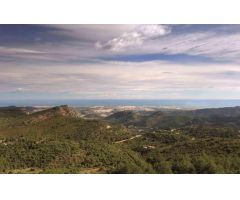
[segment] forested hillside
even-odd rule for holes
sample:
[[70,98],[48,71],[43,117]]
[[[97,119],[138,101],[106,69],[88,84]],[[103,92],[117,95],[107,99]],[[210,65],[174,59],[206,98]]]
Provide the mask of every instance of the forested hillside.
[[240,140],[238,128],[240,118],[238,114],[238,108],[224,109],[220,111],[213,110],[199,111],[160,112],[146,113],[133,113],[128,111],[116,113],[105,120],[89,120],[81,118],[75,110],[67,106],[60,106],[33,113],[33,108],[28,108],[8,107],[0,109],[0,172],[3,173],[240,173]]

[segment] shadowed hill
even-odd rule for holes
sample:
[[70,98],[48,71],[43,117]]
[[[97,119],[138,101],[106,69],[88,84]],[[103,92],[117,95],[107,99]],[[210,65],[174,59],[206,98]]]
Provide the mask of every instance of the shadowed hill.
[[235,106],[237,107],[232,107],[216,108],[200,109],[192,111],[189,111],[189,113],[199,117],[201,116],[204,117],[209,117],[213,116],[224,117],[235,117],[240,116],[240,106]]
[[112,122],[119,123],[125,123],[127,124],[128,122],[135,123],[133,122],[138,122],[141,118],[142,117],[139,113],[132,111],[120,111],[122,112],[118,112],[113,114],[106,118],[108,120]]
[[7,107],[0,107],[0,117],[16,117],[23,116],[29,114],[29,113],[32,109],[32,107],[20,107],[11,106]]
[[60,117],[67,117],[76,118],[80,117],[79,113],[75,111],[75,110],[71,108],[66,105],[61,105],[63,106],[59,106],[48,109],[41,111],[33,113],[29,115],[29,120],[35,122],[43,121],[49,119],[49,118]]
[[192,125],[207,125],[230,126],[236,128],[240,128],[240,106],[236,107],[232,107],[202,109],[187,111],[180,110],[168,111],[144,112],[129,111],[119,112],[109,116],[105,119],[111,122],[118,123],[123,123],[127,125],[133,125],[141,127],[160,128],[173,128]]

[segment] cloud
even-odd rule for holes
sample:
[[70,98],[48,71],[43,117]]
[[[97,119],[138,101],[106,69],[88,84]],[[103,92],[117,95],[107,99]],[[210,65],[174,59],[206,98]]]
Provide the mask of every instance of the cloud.
[[[1,98],[7,98],[14,94],[14,98],[41,98],[59,98],[63,98],[191,98],[205,97],[226,98],[240,98],[239,60],[240,54],[240,26],[223,26],[221,32],[219,27],[202,25],[200,29],[194,25],[184,26],[158,25],[89,25],[53,25],[60,28],[34,27],[22,27],[22,31],[16,33],[0,31],[0,92]],[[95,42],[99,41],[96,45],[99,49],[95,48]],[[113,59],[101,59],[104,57]],[[132,62],[136,60],[142,62]]]
[[215,97],[225,97],[227,94],[229,98],[239,98],[240,91],[239,87],[240,81],[237,77],[240,72],[238,65],[231,65],[219,64],[221,65],[210,64],[203,66],[198,64],[194,65],[175,64],[168,62],[153,61],[155,62],[130,63],[122,62],[106,62],[91,64],[56,66],[58,67],[22,67],[6,68],[1,70],[0,79],[0,90],[2,98],[4,98],[4,93],[17,93],[18,97],[25,98],[29,93],[31,98],[39,98],[40,95],[44,94],[46,98],[55,98],[61,95],[65,98],[85,99],[92,98],[118,98],[116,99],[141,98],[157,99],[164,98],[193,98],[204,97],[208,98]]
[[207,57],[211,57],[217,60],[221,59],[232,60],[235,58],[239,57],[240,53],[239,54],[240,48],[240,34],[219,35],[215,33],[209,32],[204,33],[187,34],[184,36],[178,36],[175,38],[170,40],[168,44],[160,46],[161,47],[163,52],[168,53],[175,53],[173,54],[180,53],[184,53],[192,55],[203,55]]
[[181,54],[197,56],[203,56],[207,58],[211,58],[212,60],[219,61],[239,62],[240,50],[240,32],[238,33],[219,34],[213,31],[199,32],[195,31],[197,32],[189,33],[171,34],[153,41],[151,39],[139,48],[137,47],[129,53],[136,54],[145,54],[143,53],[151,54],[155,53],[169,55],[176,55]]
[[[167,58],[166,55],[174,55],[185,56],[184,62],[190,60],[186,56],[190,55],[195,57],[190,61],[198,61],[204,59],[208,62],[208,58],[213,61],[223,61],[239,63],[240,49],[240,26],[236,25],[224,25],[220,26],[216,25],[176,25],[97,25],[46,25],[36,26],[23,25],[11,28],[0,25],[0,49],[1,63],[5,63],[11,61],[11,63],[22,64],[31,62],[35,64],[40,63],[47,64],[51,62],[60,63],[79,63],[96,59],[103,57],[118,55],[122,56],[127,55],[138,55],[142,58],[146,55],[152,54],[165,55],[165,59],[176,63],[180,60],[171,60],[171,57]],[[159,60],[165,60],[160,57]]]
[[114,51],[119,51],[123,50],[128,47],[141,45],[146,41],[155,39],[162,36],[170,33],[171,31],[170,27],[165,25],[140,25],[136,27],[133,31],[124,33],[120,36],[110,40],[104,43],[98,42],[94,45],[99,49],[108,49]]
[[[176,26],[170,25],[138,25],[131,31],[126,32],[119,36],[105,42],[98,42],[94,45],[99,49],[111,50],[113,55],[145,55],[151,54],[176,55],[183,55],[195,56],[196,60],[198,55],[201,59],[208,58],[214,61],[223,61],[239,63],[240,49],[240,26],[236,25],[224,25],[220,26],[214,25],[191,25],[187,26],[181,25]],[[127,51],[123,50],[127,49]]]
[[43,52],[42,52],[34,50],[28,49],[18,48],[2,47],[0,45],[0,54],[14,53],[18,54],[18,53],[22,54],[20,53],[25,54],[34,54],[45,53]]
[[164,25],[140,25],[136,27],[136,31],[141,34],[141,35],[147,39],[152,39],[157,38],[170,33],[171,31],[170,26]]
[[16,89],[16,92],[22,93],[23,91],[23,93],[27,91],[29,91],[29,90],[25,88],[20,87]]

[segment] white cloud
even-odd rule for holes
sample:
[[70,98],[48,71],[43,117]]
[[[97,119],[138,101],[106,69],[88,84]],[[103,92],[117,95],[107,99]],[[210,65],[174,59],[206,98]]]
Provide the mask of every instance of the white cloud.
[[96,43],[96,47],[102,49],[109,49],[115,51],[119,51],[123,50],[127,47],[134,46],[132,47],[141,45],[145,41],[155,39],[162,36],[167,34],[170,33],[170,27],[169,27],[165,25],[138,25],[140,26],[136,26],[134,30],[130,32],[126,32],[121,35],[121,36],[114,38],[110,40],[105,43],[98,42]]
[[115,38],[111,40],[104,44],[102,44],[99,42],[96,43],[96,46],[97,48],[110,49],[114,51],[118,51],[124,49],[125,47],[137,45],[141,45],[143,43],[144,39],[144,38],[140,33],[136,32],[131,32],[129,33],[124,33],[121,37]]
[[[94,59],[99,57],[125,54],[148,54],[152,53],[161,54],[184,54],[208,57],[214,60],[225,60],[239,63],[240,51],[240,31],[234,30],[231,29],[237,29],[237,24],[235,27],[226,25],[223,27],[228,31],[220,32],[213,28],[200,29],[194,29],[194,25],[192,26],[181,28],[180,32],[175,26],[163,25],[54,25],[58,28],[63,28],[65,31],[52,31],[51,34],[55,35],[58,39],[46,43],[44,41],[44,36],[48,37],[48,33],[42,36],[43,40],[40,42],[22,43],[21,49],[19,45],[15,46],[7,47],[0,46],[0,54],[5,56],[4,57],[1,62],[11,60],[17,60],[18,65],[20,61],[36,60],[36,62],[41,61],[53,61],[60,62],[73,61],[73,62],[86,59]],[[60,41],[59,35],[63,37]],[[103,49],[101,51],[97,49]]]
[[198,41],[193,42],[193,45],[192,43],[193,48],[189,49],[188,51],[190,54],[192,49],[192,54],[199,55],[203,55],[220,60],[222,59],[229,60],[238,60],[238,59],[240,55],[240,34],[220,35],[218,35],[208,34],[208,38],[204,39],[205,38],[202,38]]
[[29,89],[20,87],[15,90],[18,92],[25,92],[29,91]]
[[132,49],[132,54],[137,54],[135,53],[141,54],[150,53],[167,54],[171,55],[176,54],[184,54],[198,56],[202,56],[210,58],[214,60],[223,60],[235,62],[239,62],[240,52],[240,33],[219,34],[214,32],[195,32],[193,33],[186,33],[171,35],[171,34],[153,41],[151,40],[147,41],[139,48]]
[[187,27],[186,30],[181,32],[176,32],[176,29],[171,28],[171,26],[163,25],[138,25],[133,28],[133,30],[124,33],[119,36],[109,40],[107,42],[101,41],[98,42],[94,45],[99,49],[112,50],[107,53],[130,54],[148,54],[152,53],[159,54],[166,54],[170,55],[177,54],[182,54],[207,57],[213,60],[220,61],[224,60],[239,63],[240,51],[240,32],[236,31],[231,31],[231,27],[226,27],[227,32],[219,32],[213,28],[213,29],[200,30],[188,31]]
[[6,47],[0,46],[0,53],[1,55],[8,54],[41,54],[45,52],[30,49],[20,48],[16,48]]
[[171,30],[169,26],[165,25],[140,25],[136,27],[136,31],[140,34],[147,39],[150,38],[156,38],[167,34],[171,32]]
[[[2,60],[7,59],[6,63],[0,62],[0,91],[1,97],[6,93],[13,93],[23,97],[27,93],[33,93],[32,98],[41,93],[47,98],[49,94],[66,93],[64,97],[69,98],[114,98],[172,98],[196,98],[200,96],[222,98],[240,98],[240,69],[238,64],[240,55],[240,32],[232,31],[221,33],[209,29],[205,30],[184,31],[174,32],[174,28],[164,25],[149,25],[109,26],[105,25],[87,26],[77,26],[73,25],[74,31],[66,31],[62,34],[69,34],[76,39],[72,40],[56,40],[54,44],[50,43],[35,43],[19,45],[14,46],[13,44],[6,47],[0,47],[0,52]],[[170,54],[183,54],[208,57],[217,60],[229,60],[228,64],[197,63],[194,59],[199,57],[194,57],[191,64],[183,64],[171,61],[167,62],[153,61],[155,62],[103,62],[98,58],[116,55],[132,55],[151,54],[149,53]],[[106,49],[109,51],[97,50],[94,45],[96,41],[100,41],[95,45],[101,49]],[[32,61],[25,63],[20,61]]]
[[17,88],[17,91],[21,92],[22,91],[25,89],[21,88]]
[[131,63],[121,62],[106,62],[94,64],[70,65],[62,66],[58,66],[57,69],[53,67],[44,67],[38,68],[34,67],[14,67],[14,70],[9,68],[2,69],[0,76],[0,92],[16,92],[16,87],[19,94],[24,96],[25,93],[33,92],[32,98],[37,98],[39,94],[59,94],[64,93],[66,98],[145,98],[196,98],[202,95],[207,98],[214,98],[217,92],[219,98],[223,98],[227,96],[233,98],[240,98],[239,91],[240,80],[237,78],[240,73],[240,69],[238,65],[222,65],[209,64],[204,66],[200,65],[192,65],[174,64],[167,62],[154,61],[154,62]]

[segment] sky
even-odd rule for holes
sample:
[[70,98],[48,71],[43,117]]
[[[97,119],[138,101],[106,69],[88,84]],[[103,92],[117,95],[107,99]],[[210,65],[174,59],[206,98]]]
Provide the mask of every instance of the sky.
[[47,99],[240,99],[240,25],[152,25],[147,25],[0,25],[0,100]]

